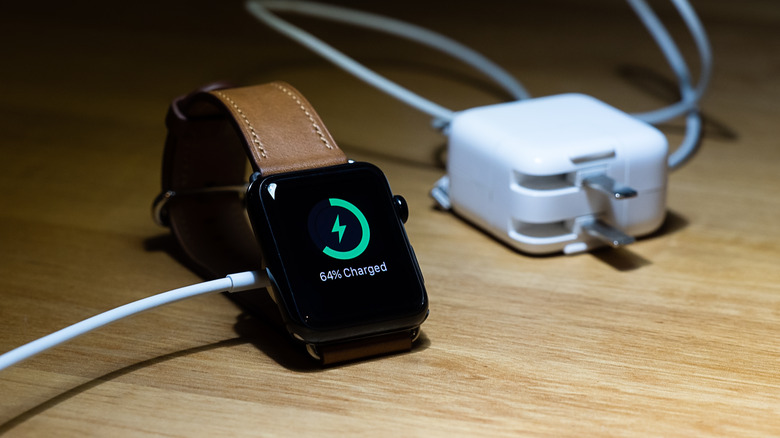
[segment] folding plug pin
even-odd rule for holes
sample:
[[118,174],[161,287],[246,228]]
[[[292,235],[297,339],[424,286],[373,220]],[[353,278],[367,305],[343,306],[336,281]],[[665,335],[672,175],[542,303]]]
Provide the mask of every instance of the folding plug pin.
[[634,242],[635,238],[597,219],[590,219],[579,225],[589,235],[596,238],[600,241],[614,248],[626,245]]
[[582,182],[584,186],[591,188],[606,194],[616,199],[620,200],[632,198],[637,196],[638,192],[630,187],[617,184],[613,179],[603,174],[601,174],[585,178]]

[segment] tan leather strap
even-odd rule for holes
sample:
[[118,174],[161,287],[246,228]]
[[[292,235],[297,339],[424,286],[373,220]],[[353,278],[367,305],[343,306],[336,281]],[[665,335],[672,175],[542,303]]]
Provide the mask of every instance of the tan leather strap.
[[163,164],[162,193],[172,194],[163,215],[180,243],[185,262],[204,277],[221,277],[233,272],[261,268],[260,251],[245,214],[240,191],[228,191],[214,188],[239,187],[247,182],[246,162],[248,157],[253,170],[263,175],[341,164],[347,161],[315,111],[304,97],[290,85],[281,81],[257,86],[226,89],[224,84],[216,84],[175,100],[172,104],[166,120],[168,131]]

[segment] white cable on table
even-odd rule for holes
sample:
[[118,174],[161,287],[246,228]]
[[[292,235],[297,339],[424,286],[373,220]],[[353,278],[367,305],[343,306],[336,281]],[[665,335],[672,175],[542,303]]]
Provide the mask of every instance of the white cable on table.
[[180,288],[165,292],[124,305],[89,318],[12,350],[0,356],[0,370],[4,369],[76,337],[121,319],[156,307],[199,295],[218,292],[237,292],[265,287],[269,284],[267,274],[256,271],[248,271],[229,275],[224,278],[205,282]]
[[[685,23],[696,45],[699,56],[700,68],[699,80],[692,93],[687,96],[683,96],[682,100],[666,107],[646,112],[631,114],[636,117],[651,124],[658,124],[680,116],[695,108],[705,92],[711,79],[713,62],[712,51],[707,35],[697,15],[687,0],[671,0]],[[679,71],[683,69],[688,80],[688,87],[692,86],[687,66],[675,43],[662,24],[646,3],[633,0],[627,0],[640,18],[659,46],[676,75],[680,78]]]
[[703,125],[698,107],[698,102],[702,96],[711,76],[711,65],[712,59],[708,41],[699,21],[692,9],[686,0],[672,0],[688,26],[699,48],[702,63],[699,83],[696,88],[693,87],[688,66],[673,39],[661,21],[644,0],[627,0],[655,40],[668,62],[678,80],[681,96],[681,101],[664,108],[646,113],[632,114],[649,123],[658,123],[686,114],[686,132],[682,142],[668,158],[668,167],[673,170],[678,168],[693,156],[700,144]]
[[375,14],[329,5],[303,1],[249,1],[246,5],[247,9],[257,18],[270,27],[298,42],[358,78],[421,111],[440,119],[449,120],[452,116],[452,111],[430,101],[387,79],[359,63],[321,40],[271,13],[270,10],[307,15],[380,31],[417,42],[438,50],[464,62],[487,76],[498,84],[515,99],[526,99],[530,96],[523,86],[508,72],[479,53],[445,36],[409,23]]
[[[251,0],[245,5],[251,13],[267,25],[307,47],[360,79],[417,109],[447,123],[453,116],[454,112],[416,94],[381,76],[310,34],[272,14],[270,10],[302,14],[381,31],[427,45],[462,60],[494,80],[517,99],[529,98],[529,94],[521,84],[510,74],[478,53],[446,37],[418,26],[378,15],[345,8],[305,1],[289,0]],[[631,114],[647,123],[656,124],[686,115],[686,131],[684,139],[668,159],[669,169],[676,169],[692,157],[699,146],[703,125],[697,105],[708,85],[712,74],[712,51],[705,31],[697,15],[687,0],[670,0],[684,21],[696,45],[700,59],[700,77],[695,87],[692,83],[688,67],[677,46],[662,23],[644,0],[627,0],[658,45],[678,80],[682,97],[680,101],[662,108]]]

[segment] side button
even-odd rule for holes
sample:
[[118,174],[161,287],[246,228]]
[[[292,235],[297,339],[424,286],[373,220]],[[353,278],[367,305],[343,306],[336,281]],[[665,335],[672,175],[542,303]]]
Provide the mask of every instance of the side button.
[[409,212],[408,205],[404,198],[398,194],[393,197],[393,202],[397,212],[403,223],[407,222],[409,216]]

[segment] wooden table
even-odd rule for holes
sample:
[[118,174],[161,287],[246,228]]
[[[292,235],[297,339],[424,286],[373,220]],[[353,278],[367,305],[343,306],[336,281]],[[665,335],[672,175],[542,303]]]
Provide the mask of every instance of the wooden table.
[[[341,146],[353,158],[372,161],[384,169],[395,192],[405,195],[412,212],[407,228],[426,279],[432,309],[419,346],[409,353],[325,369],[313,365],[286,338],[261,320],[248,318],[221,294],[193,299],[124,320],[0,372],[0,433],[9,436],[318,436],[717,435],[780,435],[780,235],[779,218],[780,14],[771,0],[696,2],[715,48],[716,74],[703,105],[707,120],[704,148],[690,164],[670,176],[667,222],[659,232],[621,250],[603,250],[576,256],[531,257],[511,250],[450,214],[436,210],[426,192],[444,172],[439,162],[446,140],[429,127],[429,118],[356,81],[249,18],[238,3],[192,2],[50,2],[3,6],[0,114],[0,351],[5,351],[117,305],[201,280],[178,261],[172,236],[151,222],[149,207],[158,190],[165,112],[170,99],[207,82],[224,79],[247,85],[281,78],[295,85],[313,102]],[[449,34],[488,55],[521,78],[535,96],[575,91],[591,94],[627,111],[648,110],[669,102],[669,72],[650,38],[622,2],[503,2],[457,5],[452,2],[405,3],[382,1],[369,7]],[[300,19],[296,20],[378,70],[449,108],[460,109],[506,100],[506,96],[479,75],[444,56],[409,43],[349,28]],[[669,7],[661,10],[696,67],[692,44]],[[673,146],[680,140],[681,121],[663,126]]]

